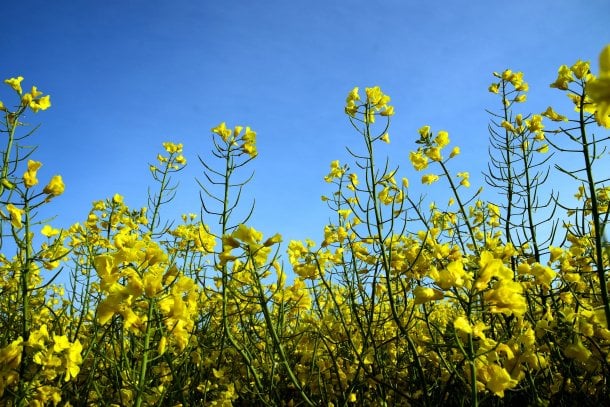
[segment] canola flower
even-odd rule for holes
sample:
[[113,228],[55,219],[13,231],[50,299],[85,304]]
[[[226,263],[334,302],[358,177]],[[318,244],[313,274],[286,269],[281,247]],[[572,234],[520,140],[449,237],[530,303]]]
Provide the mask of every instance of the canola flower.
[[28,166],[26,171],[23,176],[23,181],[26,188],[30,188],[38,184],[37,173],[38,169],[42,166],[42,163],[32,160],[28,160]]
[[[350,117],[355,118],[360,112],[363,116],[363,121],[370,124],[375,123],[375,116],[389,117],[394,115],[394,107],[389,104],[391,98],[381,90],[382,89],[378,86],[364,88],[366,97],[362,101],[359,91],[359,87],[353,88],[349,93],[346,99],[345,111]],[[381,136],[387,143],[389,140],[389,136],[385,133]]]
[[43,192],[51,197],[55,197],[61,195],[65,190],[65,186],[62,179],[61,175],[56,175],[51,178],[48,184],[44,187]]

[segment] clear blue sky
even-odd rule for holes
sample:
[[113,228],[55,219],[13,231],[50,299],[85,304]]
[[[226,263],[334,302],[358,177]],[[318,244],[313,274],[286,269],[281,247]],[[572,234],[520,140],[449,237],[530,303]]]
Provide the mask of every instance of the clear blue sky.
[[[508,68],[524,72],[531,89],[526,111],[542,112],[549,103],[549,95],[556,101],[559,92],[548,88],[561,64],[571,64],[579,58],[592,60],[597,70],[597,56],[603,45],[610,42],[610,4],[607,0],[473,1],[327,1],[156,1],[105,1],[29,0],[3,2],[0,74],[4,78],[23,75],[26,89],[33,84],[52,96],[52,109],[28,116],[29,122],[42,125],[32,142],[41,146],[34,157],[45,164],[38,174],[42,182],[57,173],[63,175],[67,191],[47,209],[58,216],[53,225],[61,228],[85,219],[92,201],[122,193],[130,206],[138,208],[146,204],[146,191],[151,182],[148,167],[165,141],[183,142],[189,164],[180,177],[180,191],[169,215],[199,211],[199,196],[194,177],[202,177],[197,155],[207,158],[210,147],[210,128],[220,123],[249,125],[258,132],[259,156],[251,167],[256,173],[246,198],[256,197],[257,205],[252,225],[269,235],[279,232],[287,239],[310,237],[320,243],[324,224],[330,214],[319,198],[331,189],[322,179],[331,160],[347,158],[344,146],[361,142],[343,113],[345,97],[350,88],[378,85],[391,96],[396,113],[390,132],[392,143],[379,153],[388,154],[412,181],[413,192],[424,191],[407,159],[422,124],[449,131],[453,143],[462,147],[463,156],[453,164],[454,171],[470,171],[474,176],[486,167],[487,117],[484,108],[497,109],[499,100],[486,91],[494,72]],[[8,101],[8,92],[2,89],[0,99]]]

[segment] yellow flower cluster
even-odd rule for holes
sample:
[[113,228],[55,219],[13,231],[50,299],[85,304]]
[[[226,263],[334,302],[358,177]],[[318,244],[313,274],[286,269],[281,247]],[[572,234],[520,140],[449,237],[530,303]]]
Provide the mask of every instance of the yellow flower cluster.
[[[36,86],[32,86],[31,91],[26,93],[23,93],[21,82],[25,79],[21,76],[5,79],[4,83],[10,86],[21,98],[21,103],[18,111],[23,111],[27,106],[36,113],[41,110],[47,110],[51,105],[50,96],[48,95],[43,96],[43,92],[39,91]],[[8,112],[7,108],[0,100],[0,111]]]
[[[390,96],[384,94],[379,86],[365,88],[366,99],[362,103],[358,87],[354,87],[349,93],[346,99],[345,111],[350,117],[355,118],[357,114],[361,114],[365,123],[374,123],[376,114],[377,115],[388,117],[394,115],[394,107],[389,104],[390,100]],[[386,132],[381,136],[388,140],[389,140]]]
[[[489,92],[497,94],[502,92],[503,96],[503,102],[505,106],[509,106],[513,103],[525,102],[527,98],[526,93],[529,89],[528,83],[523,80],[523,72],[513,72],[510,68],[501,73],[495,72],[493,74],[496,78],[500,79],[500,82],[494,82],[488,87]],[[509,91],[507,88],[510,83],[513,89]]]
[[340,165],[340,164],[339,160],[335,160],[331,162],[330,167],[330,171],[324,178],[325,181],[329,183],[333,181],[334,180],[338,180],[342,178],[346,171],[346,167]]
[[[453,193],[446,206],[414,199],[407,179],[388,163],[378,168],[374,149],[376,140],[389,141],[387,125],[379,135],[370,132],[376,117],[393,115],[390,98],[377,87],[367,88],[363,103],[357,87],[349,94],[345,108],[351,123],[364,139],[365,153],[353,155],[354,167],[334,160],[324,180],[336,189],[325,200],[334,215],[320,230],[320,245],[309,239],[286,242],[286,266],[282,263],[281,234],[267,236],[248,224],[252,208],[239,220],[239,197],[247,182],[237,182],[231,175],[256,155],[256,133],[239,125],[229,130],[224,122],[213,129],[213,155],[222,161],[220,170],[204,162],[208,183],[202,182],[202,213],[184,213],[178,226],[162,218],[162,206],[173,199],[174,188],[169,178],[186,166],[182,143],[165,142],[151,173],[159,191],[150,193],[147,207],[132,210],[120,194],[95,203],[84,221],[62,230],[34,219],[37,208],[65,191],[61,176],[55,176],[38,192],[40,161],[13,158],[2,170],[0,223],[4,231],[0,248],[0,405],[101,405],[124,406],[163,405],[424,405],[571,404],[583,398],[599,404],[607,401],[610,355],[610,309],[608,303],[608,248],[601,231],[610,203],[610,187],[583,177],[575,195],[577,206],[566,211],[564,242],[544,238],[534,219],[536,206],[523,199],[508,204],[485,202],[480,190],[463,197],[471,183],[470,172],[449,173],[448,162],[461,151],[452,145],[448,132],[422,126],[409,160],[417,172],[436,165],[439,172],[422,175],[423,184],[433,184],[444,176]],[[554,130],[551,122],[569,122],[583,135],[589,126],[604,125],[605,94],[602,86],[610,68],[607,49],[603,50],[599,79],[592,76],[585,61],[561,69],[554,87],[572,92],[579,114],[575,120],[549,109],[540,114],[512,114],[513,103],[524,101],[528,86],[520,72],[503,71],[489,90],[500,95],[504,114],[492,127],[507,144],[513,187],[529,176],[531,152],[541,150],[552,132],[571,134],[569,129]],[[24,96],[20,77],[5,81],[20,98],[18,110],[2,124],[14,134],[24,109],[41,110],[45,103],[36,89]],[[52,280],[63,270],[68,274],[68,288]],[[604,138],[580,144],[585,153],[591,144],[601,148]],[[527,166],[520,176],[518,162]]]
[[249,127],[244,128],[243,126],[235,126],[233,130],[226,127],[226,123],[224,121],[210,131],[219,136],[226,144],[232,148],[235,147],[252,158],[256,157],[258,153],[256,147],[256,132]]
[[[519,144],[519,148],[523,154],[528,155],[534,151],[540,153],[545,153],[549,151],[549,146],[545,141],[545,126],[543,122],[543,116],[555,121],[565,121],[567,118],[557,113],[550,106],[541,114],[535,114],[525,118],[521,113],[517,114],[513,117],[505,114],[503,119],[499,124],[509,136],[510,140],[518,140]],[[501,82],[492,84],[489,89],[493,93],[501,93],[505,112],[508,112],[513,103],[524,102],[526,98],[525,92],[529,91],[529,86],[523,80],[523,74],[520,72],[516,74],[509,70],[505,70],[502,74],[494,73],[495,76],[501,79]]]
[[[576,111],[584,110],[583,111],[594,115],[598,124],[603,127],[610,128],[610,45],[607,45],[601,52],[599,58],[599,73],[597,77],[590,71],[590,66],[589,62],[579,60],[570,67],[563,65],[559,68],[557,79],[550,86],[561,90],[568,91],[566,95],[571,99],[575,106]],[[553,121],[564,117],[559,115],[554,118],[550,117]],[[572,83],[576,85],[571,88]]]
[[[417,151],[410,151],[409,159],[415,170],[420,171],[425,170],[428,166],[430,161],[440,163],[443,168],[444,163],[450,159],[456,156],[460,153],[460,149],[456,146],[452,148],[448,159],[444,159],[442,155],[442,150],[450,144],[450,140],[448,132],[444,130],[439,131],[434,138],[430,128],[430,126],[425,125],[418,130],[419,138],[416,143],[421,145]],[[421,180],[422,184],[431,185],[441,178],[436,174],[424,174]],[[462,182],[460,183],[464,186],[469,186],[467,173],[461,173]]]

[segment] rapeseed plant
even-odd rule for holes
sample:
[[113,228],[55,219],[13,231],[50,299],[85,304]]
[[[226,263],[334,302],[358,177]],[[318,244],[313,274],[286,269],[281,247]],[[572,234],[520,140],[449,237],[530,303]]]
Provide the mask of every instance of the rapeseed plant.
[[[452,170],[461,149],[453,144],[448,132],[423,125],[414,137],[414,151],[403,153],[426,187],[449,186],[446,207],[415,196],[406,173],[378,156],[378,143],[390,143],[390,121],[397,112],[381,87],[352,88],[343,107],[352,127],[361,137],[360,147],[350,147],[352,162],[332,161],[324,181],[333,190],[322,198],[334,215],[320,230],[320,244],[309,239],[286,241],[286,264],[282,263],[282,234],[266,235],[248,223],[255,206],[241,206],[242,191],[252,177],[240,175],[257,156],[257,133],[248,126],[222,124],[212,128],[212,159],[202,159],[201,212],[185,212],[177,226],[163,218],[163,207],[174,199],[177,186],[172,179],[187,165],[183,144],[166,141],[150,170],[154,183],[145,206],[132,210],[120,194],[95,202],[82,222],[62,230],[35,219],[36,208],[49,204],[59,205],[66,187],[60,175],[40,181],[38,172],[42,165],[22,143],[23,115],[50,109],[50,98],[34,86],[24,94],[23,76],[4,80],[16,103],[0,102],[2,132],[6,134],[0,178],[0,404],[5,405],[287,405],[493,405],[508,404],[549,405],[607,401],[610,357],[609,253],[604,229],[609,217],[610,187],[600,151],[607,149],[609,116],[610,45],[602,50],[597,77],[585,60],[561,66],[551,87],[563,92],[574,105],[574,112],[557,112],[551,105],[542,113],[523,113],[530,88],[521,71],[497,71],[488,91],[500,98],[498,112],[490,112],[490,161],[485,181],[500,194],[497,202],[486,202],[481,188],[471,190],[470,171]],[[551,170],[553,154],[579,156],[583,163],[572,168],[554,167],[575,181],[575,202],[562,202],[554,191],[546,201],[538,198]],[[53,278],[63,271],[69,273],[68,287],[56,285]]]

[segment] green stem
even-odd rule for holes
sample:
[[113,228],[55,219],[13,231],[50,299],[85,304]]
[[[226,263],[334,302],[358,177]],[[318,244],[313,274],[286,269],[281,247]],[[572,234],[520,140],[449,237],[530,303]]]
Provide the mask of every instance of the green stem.
[[478,396],[476,374],[476,360],[474,348],[473,338],[473,334],[468,334],[469,349],[468,350],[471,368],[471,395],[472,399],[471,404],[472,407],[478,407]]
[[[505,141],[506,155],[505,160],[507,173],[507,177],[506,181],[507,185],[507,200],[506,211],[507,211],[505,227],[505,235],[508,243],[512,243],[511,230],[511,222],[513,202],[513,185],[511,152],[510,133],[506,128],[505,130]],[[508,122],[508,107],[504,101],[507,100],[506,87],[506,81],[502,79],[503,108],[504,120]]]
[[585,95],[583,94],[580,99],[579,114],[581,143],[583,147],[582,151],[585,162],[585,169],[587,176],[593,221],[595,248],[595,257],[594,259],[597,273],[606,320],[607,327],[610,327],[610,304],[606,282],[606,278],[603,260],[603,249],[602,238],[603,228],[600,221],[599,211],[596,190],[596,186],[592,171],[592,162],[589,150],[589,143],[587,137],[585,126],[586,126],[584,115],[584,105]]
[[162,179],[161,179],[159,192],[157,196],[156,202],[154,203],[153,212],[150,223],[149,228],[149,232],[152,234],[159,215],[160,208],[163,202],[162,200],[165,189],[168,182],[168,178],[169,166],[172,160],[172,156],[170,155],[166,162],[166,165],[162,174]]
[[268,330],[271,335],[272,341],[279,355],[288,375],[290,380],[297,390],[305,403],[310,406],[315,406],[315,403],[312,402],[302,388],[290,365],[283,346],[273,323],[264,293],[264,289],[260,280],[260,278],[256,273],[257,267],[252,254],[250,256],[253,266],[252,272],[258,293],[258,299]]
[[[14,139],[14,135],[17,127],[16,125],[18,118],[17,112],[12,114],[8,113],[5,115],[8,129],[8,135],[7,146],[3,158],[2,174],[0,179],[6,179],[8,174],[10,155],[13,145]],[[0,196],[3,194],[5,186],[0,182]],[[12,124],[10,116],[14,117]]]
[[154,314],[154,299],[150,298],[148,301],[148,310],[146,330],[144,341],[143,352],[138,381],[137,396],[134,405],[136,407],[140,407],[142,404],[144,393],[147,370],[149,357],[149,348],[151,339],[153,318]]
[[[22,314],[21,319],[21,333],[24,343],[28,341],[30,330],[30,320],[29,316],[30,312],[29,293],[28,283],[30,270],[32,261],[31,256],[30,217],[29,199],[26,192],[24,199],[24,212],[25,216],[24,229],[24,236],[22,241],[16,236],[16,242],[20,253],[23,249],[23,256],[19,256],[23,263],[20,275],[20,289]],[[25,377],[27,366],[26,356],[27,356],[25,344],[22,349],[19,377],[19,400],[18,405],[21,406],[26,402],[25,387],[27,381]]]
[[474,249],[475,253],[478,252],[478,248],[474,234],[473,230],[461,199],[457,191],[457,188],[451,177],[447,168],[443,162],[439,160],[439,163],[444,173],[447,178],[454,195],[457,201],[460,211],[468,229],[469,233]]
[[[377,194],[373,146],[372,145],[373,141],[371,135],[370,124],[367,119],[365,122],[364,137],[368,153],[368,183],[370,186],[370,196],[373,203],[373,207],[375,219],[376,237],[379,247],[379,252],[382,259],[382,267],[385,273],[386,281],[386,285],[388,292],[388,299],[392,317],[401,333],[406,336],[410,349],[413,354],[413,358],[418,375],[421,381],[422,392],[424,399],[424,405],[428,405],[428,392],[426,380],[423,369],[410,335],[403,325],[397,310],[391,281],[391,266],[387,251],[392,249],[386,246],[383,237],[383,220],[377,197]],[[365,105],[365,118],[369,117],[370,106],[367,102]]]

